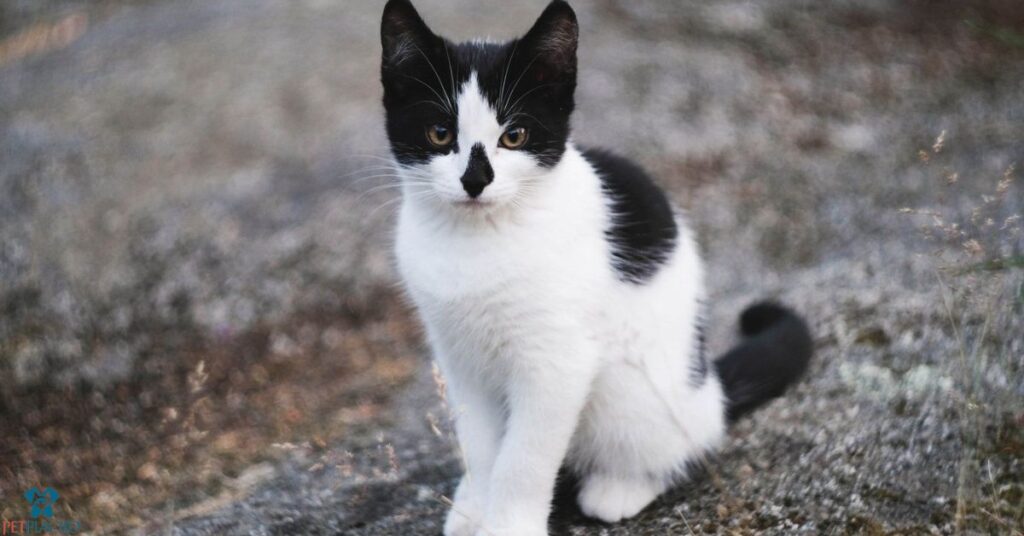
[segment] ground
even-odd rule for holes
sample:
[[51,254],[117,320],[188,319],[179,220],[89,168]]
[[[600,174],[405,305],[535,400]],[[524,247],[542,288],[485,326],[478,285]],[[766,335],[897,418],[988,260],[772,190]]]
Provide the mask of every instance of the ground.
[[[460,468],[446,413],[414,316],[398,292],[388,245],[396,198],[385,168],[378,73],[380,3],[296,0],[125,1],[18,0],[0,5],[0,426],[0,518],[27,518],[22,492],[32,486],[52,486],[61,493],[55,518],[78,520],[97,533],[436,535]],[[818,347],[809,375],[789,395],[734,427],[724,450],[699,474],[629,522],[607,527],[581,519],[566,491],[554,518],[553,534],[826,533],[1019,533],[1024,525],[1024,253],[1020,223],[1024,153],[1024,10],[1012,0],[966,2],[940,8],[924,0],[717,2],[575,1],[582,27],[575,141],[612,148],[643,162],[689,214],[710,265],[711,349],[720,353],[733,342],[735,317],[748,302],[771,296],[806,315]],[[526,29],[546,2],[417,1],[436,31],[457,39],[511,36]]]

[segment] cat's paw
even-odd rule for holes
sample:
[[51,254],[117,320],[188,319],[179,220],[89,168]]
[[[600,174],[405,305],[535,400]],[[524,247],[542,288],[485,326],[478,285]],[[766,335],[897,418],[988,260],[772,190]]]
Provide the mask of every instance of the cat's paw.
[[448,514],[443,531],[444,536],[475,536],[479,528],[478,515],[475,511],[467,511],[466,507],[461,507],[457,504]]
[[613,478],[597,475],[592,475],[585,480],[578,496],[578,503],[584,514],[590,517],[611,523],[632,517],[637,514],[649,504],[664,490],[664,486],[648,479],[638,479],[634,480]]
[[483,518],[483,505],[486,500],[486,489],[480,485],[481,481],[471,479],[467,475],[461,479],[454,495],[454,501],[448,513],[443,532],[444,536],[475,536],[480,527],[480,523]]
[[474,536],[548,536],[547,527],[521,526],[514,526],[500,529],[489,529],[482,527],[478,531]]
[[477,524],[470,519],[464,517],[454,513],[450,513],[446,520],[443,532],[444,536],[475,536]]

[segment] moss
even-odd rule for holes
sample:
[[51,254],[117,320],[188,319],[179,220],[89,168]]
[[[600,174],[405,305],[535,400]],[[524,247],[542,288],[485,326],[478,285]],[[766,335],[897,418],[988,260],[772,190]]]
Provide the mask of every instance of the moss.
[[890,502],[899,503],[903,501],[903,494],[881,486],[875,486],[866,484],[861,487],[862,492],[861,492],[864,497],[871,498],[883,502]]
[[872,326],[860,330],[856,335],[854,342],[857,344],[864,344],[876,347],[883,347],[891,345],[891,339],[887,332],[880,326]]
[[879,521],[865,515],[857,514],[850,517],[846,520],[846,528],[849,533],[856,534],[863,534],[873,536],[884,536],[886,532],[883,524]]

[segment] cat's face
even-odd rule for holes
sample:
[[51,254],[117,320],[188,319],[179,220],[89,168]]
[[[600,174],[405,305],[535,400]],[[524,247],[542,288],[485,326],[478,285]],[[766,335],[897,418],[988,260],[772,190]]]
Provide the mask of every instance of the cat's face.
[[561,160],[568,139],[576,78],[577,23],[574,12],[563,0],[552,1],[526,36],[504,44],[477,42],[454,44],[432,33],[408,0],[390,0],[384,10],[381,33],[383,46],[382,75],[387,132],[394,157],[401,167],[408,194],[463,211],[510,204],[531,191],[531,186]]

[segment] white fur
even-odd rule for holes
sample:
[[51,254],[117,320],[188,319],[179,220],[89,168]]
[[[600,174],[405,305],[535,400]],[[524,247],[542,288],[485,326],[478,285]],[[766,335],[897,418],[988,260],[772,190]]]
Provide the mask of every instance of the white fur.
[[[697,355],[696,326],[703,289],[701,263],[690,232],[680,219],[680,235],[674,253],[651,280],[640,285],[622,282],[613,270],[605,234],[611,213],[594,169],[571,144],[556,167],[544,169],[525,153],[498,148],[502,128],[471,77],[458,96],[460,152],[438,157],[410,174],[399,219],[396,248],[399,270],[425,324],[432,351],[446,379],[466,469],[445,527],[445,536],[545,536],[556,474],[563,461],[582,475],[579,503],[586,514],[610,522],[635,515],[683,473],[686,462],[697,460],[722,440],[725,431],[723,397],[718,379],[711,373],[698,389],[688,380]],[[459,181],[467,163],[469,147],[482,142],[495,172],[494,183],[486,187],[478,203],[469,203]],[[423,195],[423,183],[412,178],[430,176],[429,195]]]
[[460,180],[467,167],[472,146],[477,143],[482,143],[489,161],[495,173],[494,182],[486,187],[474,203],[492,205],[504,204],[516,198],[524,187],[529,187],[538,171],[534,160],[522,152],[505,149],[499,146],[497,141],[507,127],[498,123],[497,114],[480,92],[476,75],[472,74],[457,98],[459,114],[458,121],[458,143],[461,150],[432,159],[425,170],[432,179],[433,193],[446,203],[467,201],[467,197]]

